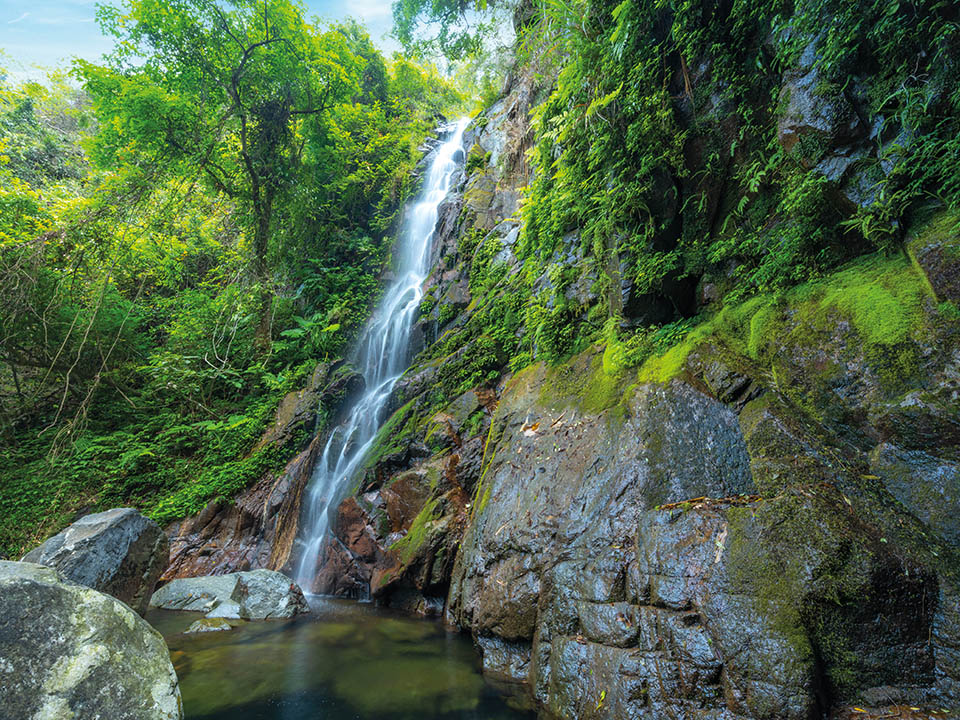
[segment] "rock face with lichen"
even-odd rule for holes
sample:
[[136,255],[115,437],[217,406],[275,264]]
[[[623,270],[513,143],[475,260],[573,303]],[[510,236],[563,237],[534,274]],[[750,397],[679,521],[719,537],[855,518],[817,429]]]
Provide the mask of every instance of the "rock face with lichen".
[[22,560],[55,568],[67,580],[104,592],[125,602],[141,614],[145,613],[155,586],[169,559],[169,546],[167,538],[156,523],[132,508],[118,508],[83,517],[27,554]]
[[55,570],[37,564],[0,561],[0,696],[3,718],[78,718],[109,718],[113,720],[179,720],[183,717],[178,682],[163,638],[125,604],[96,590],[64,581]]

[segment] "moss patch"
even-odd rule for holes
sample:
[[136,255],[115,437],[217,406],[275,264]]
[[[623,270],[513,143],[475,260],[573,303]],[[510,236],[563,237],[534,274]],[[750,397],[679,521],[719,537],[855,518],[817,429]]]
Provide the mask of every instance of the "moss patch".
[[539,401],[542,406],[557,410],[574,407],[588,413],[599,413],[618,404],[626,385],[627,375],[619,366],[616,360],[611,358],[610,353],[595,347],[574,357],[559,366],[549,369],[541,386]]
[[[364,472],[374,467],[387,456],[403,451],[413,440],[420,430],[420,418],[417,412],[417,399],[415,398],[396,410],[377,433],[369,450],[364,460],[356,482],[361,482]],[[353,493],[357,490],[355,486]]]
[[872,255],[861,259],[824,279],[802,285],[778,295],[765,295],[725,308],[696,327],[680,342],[661,354],[647,358],[637,375],[644,382],[666,382],[682,373],[688,356],[698,346],[709,341],[719,341],[754,360],[772,362],[786,343],[814,347],[822,342],[821,333],[831,332],[841,322],[848,322],[862,340],[865,358],[877,369],[882,381],[894,383],[915,372],[917,363],[914,341],[927,331],[929,290],[924,278],[905,256]]
[[433,524],[440,516],[438,510],[439,500],[435,498],[427,501],[413,521],[406,535],[391,545],[389,549],[396,553],[404,565],[409,565],[415,558],[424,544],[428,540]]

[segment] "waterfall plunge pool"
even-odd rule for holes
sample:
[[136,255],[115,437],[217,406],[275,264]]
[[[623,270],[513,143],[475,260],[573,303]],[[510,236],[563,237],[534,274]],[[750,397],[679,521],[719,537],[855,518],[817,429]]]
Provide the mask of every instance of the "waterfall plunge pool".
[[511,707],[515,704],[484,681],[472,643],[466,636],[449,633],[440,622],[413,618],[366,604],[326,598],[311,598],[312,613],[293,620],[248,622],[229,631],[183,634],[184,630],[202,614],[151,610],[146,619],[165,636],[179,678],[186,720],[503,720],[530,720],[534,715]]

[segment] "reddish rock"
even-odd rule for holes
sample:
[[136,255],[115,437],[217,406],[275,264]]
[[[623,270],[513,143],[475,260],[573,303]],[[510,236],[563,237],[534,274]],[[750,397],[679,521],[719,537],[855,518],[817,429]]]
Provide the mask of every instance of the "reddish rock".
[[308,448],[291,461],[279,477],[269,474],[236,498],[234,505],[212,501],[199,514],[171,524],[166,529],[170,542],[170,563],[160,580],[164,582],[177,578],[219,574],[262,568],[279,570],[286,565],[297,533],[300,501],[304,489],[308,483],[316,457],[323,447],[316,437]]
[[356,498],[351,496],[345,499],[339,506],[333,529],[335,536],[325,547],[323,560],[313,587],[314,592],[345,597],[366,599],[398,566],[397,559],[378,540],[376,530],[369,515],[360,505]]
[[419,470],[412,470],[398,475],[395,480],[381,491],[390,523],[390,532],[406,531],[430,496],[431,492],[426,474]]
[[274,422],[267,428],[254,451],[270,445],[288,448],[293,458],[280,474],[269,473],[236,497],[232,504],[213,500],[198,514],[173,523],[166,528],[170,543],[170,563],[159,581],[164,582],[177,578],[222,574],[262,568],[280,570],[288,564],[298,529],[301,497],[311,477],[314,465],[325,441],[325,436],[315,434],[315,428],[321,408],[328,423],[333,425],[352,396],[363,388],[363,377],[345,362],[318,364],[306,388],[286,395],[278,406]]

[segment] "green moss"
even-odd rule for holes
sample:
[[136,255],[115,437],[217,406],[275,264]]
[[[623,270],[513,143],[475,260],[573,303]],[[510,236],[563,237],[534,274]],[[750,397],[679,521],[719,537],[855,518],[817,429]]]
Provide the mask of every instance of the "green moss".
[[587,413],[598,413],[617,405],[623,393],[627,376],[618,366],[618,361],[614,354],[594,347],[553,368],[549,368],[541,385],[539,401],[545,407],[561,410],[568,407],[575,407]]
[[874,256],[857,262],[822,283],[817,283],[793,293],[800,298],[809,293],[811,297],[806,308],[808,315],[829,308],[835,308],[845,317],[849,318],[860,335],[870,345],[893,345],[909,339],[912,333],[924,323],[923,303],[927,295],[925,282],[904,257],[885,258]]
[[913,341],[926,330],[929,295],[925,281],[906,257],[874,255],[860,259],[824,279],[802,285],[780,294],[759,296],[742,303],[726,307],[694,328],[683,340],[665,352],[649,357],[639,370],[638,378],[643,382],[666,382],[681,374],[691,352],[703,343],[717,341],[754,360],[774,364],[783,346],[817,347],[843,321],[849,322],[860,337],[865,358],[885,386],[893,386],[916,373],[918,364],[917,349]]
[[427,501],[413,521],[405,536],[391,545],[390,550],[396,553],[403,564],[407,565],[414,560],[425,542],[430,536],[430,532],[434,523],[440,516],[437,510],[440,501],[435,498]]
[[483,170],[489,164],[491,157],[491,152],[485,152],[479,144],[475,144],[471,148],[468,155],[466,165],[466,174],[470,175],[479,170]]
[[687,358],[697,344],[697,340],[702,334],[698,333],[695,337],[691,337],[670,349],[662,355],[654,356],[648,359],[640,369],[637,377],[640,382],[652,382],[665,383],[681,374]]
[[755,599],[758,614],[769,627],[788,642],[798,660],[804,664],[813,662],[813,651],[800,611],[800,606],[805,593],[801,566],[798,558],[792,557],[783,558],[778,557],[772,544],[761,544],[756,541],[754,528],[755,508],[732,508],[727,511],[727,518],[729,523],[728,558],[731,576],[736,584],[749,589]]
[[364,460],[358,479],[362,479],[362,472],[373,467],[385,457],[394,453],[402,451],[418,433],[420,429],[417,408],[417,399],[415,398],[396,410],[378,431]]
[[934,243],[942,247],[948,252],[955,256],[960,256],[960,214],[953,211],[945,211],[934,214],[925,221],[918,222],[912,229],[912,238],[909,243],[910,250],[914,250]]

